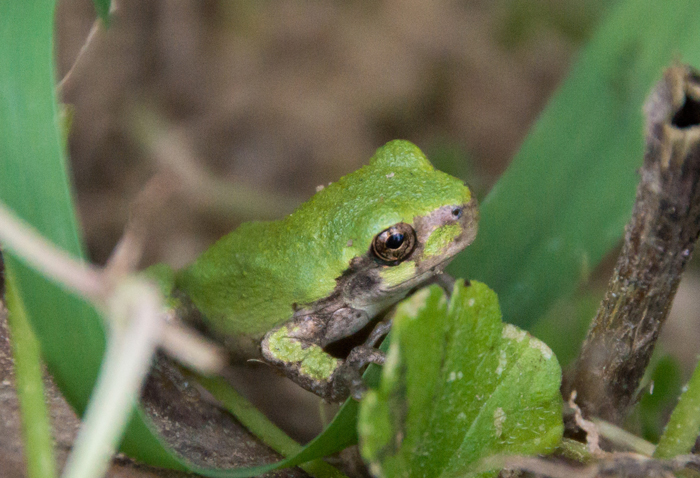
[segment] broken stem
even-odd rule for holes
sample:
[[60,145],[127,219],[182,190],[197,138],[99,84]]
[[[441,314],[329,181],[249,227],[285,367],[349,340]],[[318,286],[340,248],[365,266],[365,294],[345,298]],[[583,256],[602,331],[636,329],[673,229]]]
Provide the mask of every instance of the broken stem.
[[644,106],[647,118],[646,151],[632,217],[626,228],[624,244],[606,294],[592,323],[575,367],[569,376],[565,390],[566,396],[574,389],[578,394],[577,402],[586,416],[597,416],[614,423],[620,423],[633,403],[633,398],[648,363],[661,328],[666,318],[683,271],[692,254],[700,229],[700,106],[700,76],[688,67],[677,65],[667,70],[662,81],[655,88]]

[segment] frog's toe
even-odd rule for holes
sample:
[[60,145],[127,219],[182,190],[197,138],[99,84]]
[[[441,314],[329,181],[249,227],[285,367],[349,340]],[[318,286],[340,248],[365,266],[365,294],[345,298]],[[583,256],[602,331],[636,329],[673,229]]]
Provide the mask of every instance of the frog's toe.
[[349,363],[359,370],[366,365],[373,363],[379,365],[383,365],[385,360],[385,356],[384,352],[370,346],[365,345],[361,345],[352,349],[345,362]]
[[352,349],[346,360],[336,370],[333,376],[332,383],[332,400],[336,401],[344,399],[350,396],[359,401],[367,388],[362,378],[361,372],[365,366],[371,363],[382,365],[385,360],[385,354],[379,350],[365,345],[361,345]]
[[393,320],[391,316],[390,317],[381,322],[377,324],[365,342],[364,345],[368,347],[375,348],[379,344],[380,340],[384,338],[390,331],[392,324]]
[[368,389],[361,377],[356,380],[352,380],[350,384],[350,395],[354,400],[359,401],[361,400],[364,394]]
[[331,386],[331,393],[330,400],[336,402],[343,401],[349,396],[359,401],[367,388],[363,380],[359,369],[350,363],[346,362],[340,366],[334,375]]

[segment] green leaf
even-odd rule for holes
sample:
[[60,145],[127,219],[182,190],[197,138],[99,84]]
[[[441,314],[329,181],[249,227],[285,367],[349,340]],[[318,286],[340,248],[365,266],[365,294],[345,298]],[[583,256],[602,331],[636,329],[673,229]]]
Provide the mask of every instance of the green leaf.
[[681,367],[679,361],[670,355],[664,355],[653,365],[647,368],[652,370],[649,377],[654,387],[642,396],[637,406],[639,419],[641,424],[643,438],[653,443],[657,443],[667,419],[681,392],[683,384]]
[[[77,231],[71,194],[66,172],[54,92],[53,33],[53,1],[35,1],[31,10],[19,2],[1,2],[0,7],[0,62],[7,67],[0,70],[0,199],[51,242],[77,257],[82,257],[82,248]],[[101,322],[95,311],[79,299],[67,293],[6,253],[6,266],[15,284],[16,292],[24,304],[42,348],[44,357],[69,402],[80,411],[84,408],[99,366],[104,346],[104,336]]]
[[51,426],[45,401],[40,352],[38,343],[27,318],[24,305],[14,289],[14,282],[10,279],[7,284],[6,299],[9,312],[7,322],[10,333],[13,355],[16,387],[21,413],[24,450],[26,454],[27,474],[28,478],[52,478],[56,476],[56,465],[53,454],[53,445],[51,437]]
[[[55,96],[53,48],[54,3],[50,0],[40,0],[30,10],[21,2],[0,2],[0,64],[8,66],[0,69],[0,200],[54,244],[77,257],[84,258],[67,172],[63,144],[63,131]],[[21,300],[41,346],[43,356],[56,382],[69,403],[80,413],[85,410],[100,367],[105,348],[105,337],[101,318],[93,308],[81,299],[67,293],[7,252],[4,257],[17,299]],[[228,471],[200,469],[187,463],[160,441],[148,425],[149,421],[142,409],[137,408],[125,432],[121,450],[130,456],[150,465],[182,470],[191,470],[210,476],[253,476],[275,468],[279,465]],[[342,424],[349,421],[351,426],[333,426],[321,440],[333,440],[336,435],[348,435],[353,442],[355,412],[350,404],[347,412],[337,419]],[[316,458],[312,450],[304,453],[294,464]]]
[[686,385],[663,433],[654,452],[653,457],[660,459],[671,459],[679,455],[690,454],[700,433],[700,363],[695,369],[689,381]]
[[[240,476],[255,476],[276,468],[293,466],[304,463],[301,468],[314,477],[332,477],[341,478],[346,476],[318,458],[338,452],[356,443],[355,426],[357,403],[351,399],[347,401],[327,428],[306,446],[302,447],[268,420],[262,413],[236,391],[223,378],[212,378],[199,376],[195,379],[203,386],[251,432],[264,439],[266,444],[279,453],[290,458],[275,464],[257,468],[252,474],[241,472]],[[238,476],[218,473],[213,476]],[[208,477],[212,473],[205,472]]]
[[481,205],[481,224],[476,240],[449,268],[454,275],[480,280],[490,285],[499,295],[504,315],[509,322],[528,328],[560,297],[570,294],[620,239],[632,208],[637,180],[636,170],[641,164],[644,149],[642,107],[645,97],[666,66],[678,60],[700,67],[700,2],[693,0],[670,0],[658,3],[627,0],[613,6],[593,37],[581,53],[568,78],[549,103],[509,167]]
[[[560,393],[561,370],[556,359],[545,344],[513,326],[502,324],[496,295],[486,285],[476,282],[466,287],[459,281],[448,304],[442,289],[435,286],[422,290],[398,307],[392,329],[392,338],[378,389],[368,393],[361,405],[358,427],[362,454],[369,462],[373,473],[378,476],[474,476],[479,460],[497,454],[537,454],[550,452],[560,443],[563,431],[562,404]],[[482,476],[495,476],[495,469]]]
[[[67,252],[79,258],[84,258],[66,167],[61,126],[55,94],[53,47],[54,1],[39,0],[29,10],[23,2],[0,2],[0,62],[8,67],[0,69],[0,199],[46,238]],[[81,414],[85,409],[98,373],[105,347],[105,337],[101,319],[95,310],[81,299],[69,294],[9,254],[5,254],[5,261],[17,295],[22,301],[42,349],[42,354],[56,382],[69,403]],[[183,469],[182,465],[155,439],[140,413],[134,415],[124,439],[123,450],[137,458],[155,465]]]

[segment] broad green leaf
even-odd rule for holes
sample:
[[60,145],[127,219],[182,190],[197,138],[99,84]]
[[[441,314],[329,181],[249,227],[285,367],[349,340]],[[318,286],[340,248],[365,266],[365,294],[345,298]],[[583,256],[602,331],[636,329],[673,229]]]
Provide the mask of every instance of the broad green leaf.
[[[53,49],[54,1],[39,0],[29,8],[23,2],[0,2],[0,64],[5,65],[0,71],[0,200],[57,246],[79,258],[84,258],[66,167],[60,118],[55,96]],[[25,305],[27,315],[41,345],[42,355],[58,385],[69,403],[80,413],[84,411],[97,376],[105,347],[105,337],[101,319],[95,310],[81,299],[69,294],[6,252],[5,259],[8,276],[12,277],[17,298]],[[120,448],[129,455],[150,465],[183,470],[192,470],[210,476],[252,476],[274,469],[277,465],[230,471],[210,470],[194,467],[177,456],[154,435],[141,408],[133,415]],[[338,449],[355,440],[354,419],[356,413],[351,405],[318,440],[316,448],[302,450],[303,455],[287,465],[315,458],[332,448]]]
[[[55,93],[53,46],[54,4],[53,0],[38,0],[29,9],[24,2],[0,2],[0,64],[5,65],[0,71],[0,199],[18,215],[56,245],[79,258],[84,258],[66,167],[61,126]],[[5,254],[6,266],[14,282],[16,294],[24,304],[33,328],[41,345],[42,355],[59,387],[70,404],[80,413],[85,409],[98,373],[105,346],[104,330],[99,316],[94,309],[82,300],[68,293],[16,259],[10,254]],[[152,435],[141,415],[136,414],[125,436],[123,448],[127,453],[146,462],[161,466],[182,467]]]
[[[483,284],[474,281],[467,287],[460,280],[455,287],[449,304],[441,289],[436,286],[422,290],[400,305],[394,318],[391,342],[378,389],[368,393],[361,405],[358,427],[362,454],[369,461],[373,474],[384,477],[419,477],[474,476],[480,460],[496,454],[538,454],[550,452],[559,444],[563,433],[562,404],[560,393],[561,370],[555,357],[545,344],[513,326],[502,324],[496,294]],[[497,470],[480,473],[484,476],[495,476]]]
[[477,239],[451,266],[450,271],[456,275],[485,282],[498,293],[505,317],[510,322],[528,328],[560,297],[570,294],[620,239],[631,212],[638,180],[636,169],[641,165],[644,147],[642,105],[654,82],[661,78],[662,71],[674,61],[683,61],[700,68],[700,3],[695,0],[670,0],[659,2],[627,0],[614,5],[588,44],[581,53],[568,78],[552,99],[508,168],[481,205],[481,222]]

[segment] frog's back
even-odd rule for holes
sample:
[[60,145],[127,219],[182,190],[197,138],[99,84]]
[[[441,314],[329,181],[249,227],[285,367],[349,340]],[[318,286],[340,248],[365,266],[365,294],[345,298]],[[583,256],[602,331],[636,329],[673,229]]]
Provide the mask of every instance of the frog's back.
[[186,293],[200,310],[221,334],[243,334],[258,339],[277,324],[289,319],[293,314],[293,304],[309,303],[323,296],[323,292],[314,294],[313,282],[320,282],[324,292],[334,287],[334,281],[325,284],[317,277],[311,264],[305,259],[313,253],[308,241],[285,241],[290,228],[285,219],[281,221],[245,223],[231,233],[221,239],[203,254],[189,267],[178,273],[176,286]]
[[462,182],[440,171],[436,171],[418,148],[407,141],[392,141],[377,151],[370,164],[344,177],[320,191],[285,219],[279,221],[246,223],[216,243],[191,265],[178,274],[177,286],[190,296],[193,302],[219,332],[225,334],[241,334],[259,338],[276,325],[292,317],[296,305],[300,308],[331,295],[336,285],[336,279],[347,270],[352,259],[367,254],[373,237],[385,228],[400,222],[411,223],[414,218],[449,203],[462,204],[468,201],[469,192]]

